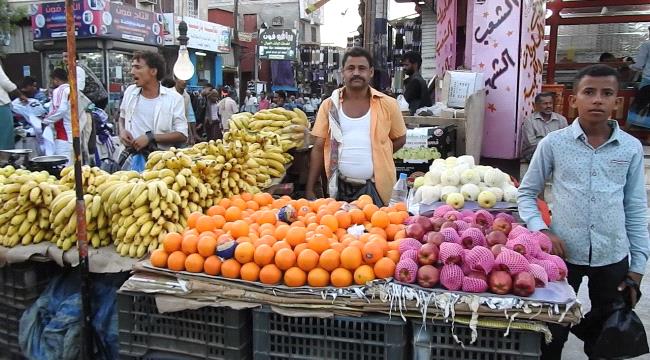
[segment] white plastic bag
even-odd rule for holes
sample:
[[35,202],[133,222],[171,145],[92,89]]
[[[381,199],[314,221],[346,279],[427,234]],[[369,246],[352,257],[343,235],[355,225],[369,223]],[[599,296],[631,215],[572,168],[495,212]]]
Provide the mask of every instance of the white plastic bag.
[[397,100],[398,103],[400,108],[400,111],[409,111],[409,105],[404,96],[402,95],[398,95]]

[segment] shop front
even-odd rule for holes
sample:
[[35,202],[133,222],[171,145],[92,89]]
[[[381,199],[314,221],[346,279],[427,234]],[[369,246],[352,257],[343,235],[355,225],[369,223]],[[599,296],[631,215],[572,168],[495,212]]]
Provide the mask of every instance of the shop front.
[[[99,3],[75,1],[74,5],[77,28],[77,48],[80,63],[86,65],[103,82],[110,94],[107,112],[115,114],[124,90],[132,81],[130,73],[131,59],[135,51],[158,51],[163,42],[162,32],[163,26],[163,15],[134,8],[135,7],[113,3]],[[66,48],[64,2],[37,4],[32,15],[32,28],[35,50],[40,51],[42,59],[44,83],[48,81],[50,72],[55,68],[64,67],[62,55]]]
[[221,25],[189,17],[178,17],[171,13],[166,13],[164,16],[165,23],[164,32],[165,56],[168,63],[173,64],[176,60],[178,45],[178,24],[183,20],[187,23],[189,40],[187,45],[191,60],[195,68],[195,73],[188,83],[189,86],[197,86],[203,82],[208,82],[214,85],[220,85],[224,84],[223,77],[224,57],[231,52],[231,28]]

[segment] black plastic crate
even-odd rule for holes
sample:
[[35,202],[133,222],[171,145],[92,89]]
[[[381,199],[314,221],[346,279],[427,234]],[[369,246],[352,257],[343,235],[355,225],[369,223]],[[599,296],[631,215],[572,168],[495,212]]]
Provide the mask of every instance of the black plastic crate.
[[0,349],[3,349],[0,358],[13,360],[20,359],[24,359],[18,342],[18,335],[19,323],[23,310],[10,305],[0,305]]
[[253,309],[253,343],[255,359],[327,359],[350,360],[362,359],[366,360],[383,359],[399,360],[409,358],[409,335],[410,329],[406,322],[397,317],[379,316],[350,317],[336,316],[332,318],[302,317],[294,317],[286,316],[273,312],[267,307]]
[[533,360],[541,358],[541,348],[542,334],[536,332],[513,329],[504,337],[505,330],[479,327],[476,341],[471,345],[471,330],[468,325],[454,324],[453,332],[464,345],[457,344],[452,335],[452,324],[441,321],[427,321],[425,328],[420,320],[412,320],[413,342],[413,359],[422,360]]
[[7,305],[13,306],[24,310],[36,300],[47,286],[52,278],[61,272],[61,268],[55,262],[43,262],[29,261],[27,262],[8,265],[0,268],[0,306]]
[[154,296],[140,293],[120,292],[118,296],[118,312],[120,351],[121,357],[133,359],[156,359],[151,355],[158,353],[185,359],[252,359],[252,348],[250,318],[250,310],[234,310],[224,307],[205,307],[195,310],[187,310],[162,314],[158,313]]

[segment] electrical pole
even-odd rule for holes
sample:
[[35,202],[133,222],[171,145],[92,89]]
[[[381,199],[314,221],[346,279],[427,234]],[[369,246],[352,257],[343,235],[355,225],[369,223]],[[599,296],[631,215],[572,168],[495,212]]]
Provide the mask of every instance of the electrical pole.
[[236,88],[238,105],[242,104],[241,103],[241,78],[242,74],[241,69],[241,64],[240,53],[241,55],[239,40],[239,0],[234,0],[234,9],[233,13],[234,21],[234,28],[233,26],[234,34],[234,41],[235,45],[233,49],[234,60],[237,67],[237,78],[236,82],[237,84]]

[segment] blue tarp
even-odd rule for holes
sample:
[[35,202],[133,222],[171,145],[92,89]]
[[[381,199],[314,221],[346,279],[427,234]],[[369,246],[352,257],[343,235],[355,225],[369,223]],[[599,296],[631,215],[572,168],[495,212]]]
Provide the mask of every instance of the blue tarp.
[[296,87],[292,86],[277,85],[273,85],[272,87],[272,91],[282,91],[293,92],[297,92],[298,90]]

